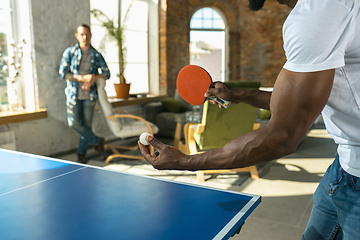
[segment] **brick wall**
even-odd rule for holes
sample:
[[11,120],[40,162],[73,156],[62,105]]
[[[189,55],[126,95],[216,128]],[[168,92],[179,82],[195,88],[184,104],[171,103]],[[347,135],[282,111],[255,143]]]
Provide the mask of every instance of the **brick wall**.
[[266,2],[264,8],[258,12],[252,12],[248,7],[248,0],[162,0],[159,5],[160,9],[160,32],[161,36],[160,45],[160,84],[161,92],[166,92],[172,97],[176,84],[176,77],[181,68],[189,63],[189,33],[190,29],[189,25],[191,17],[197,10],[203,7],[211,7],[215,8],[225,16],[227,25],[228,35],[228,55],[229,80],[234,81],[261,81],[262,86],[273,86],[278,73],[285,62],[281,29],[284,21],[289,11],[289,9],[275,1],[270,1]]
[[240,0],[240,17],[238,21],[240,28],[239,34],[240,44],[240,79],[249,81],[256,80],[260,80],[263,86],[273,86],[273,85],[280,70],[285,62],[285,54],[283,49],[282,30],[282,26],[290,10],[285,6],[280,4],[276,1],[267,1],[265,4],[263,9],[257,12],[253,12],[247,8],[247,0]]

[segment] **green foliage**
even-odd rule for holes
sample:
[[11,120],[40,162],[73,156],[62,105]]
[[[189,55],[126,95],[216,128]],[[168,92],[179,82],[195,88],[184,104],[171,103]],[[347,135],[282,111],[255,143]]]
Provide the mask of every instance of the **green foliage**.
[[7,35],[4,33],[0,33],[0,46],[1,50],[0,52],[2,55],[3,56],[7,56]]

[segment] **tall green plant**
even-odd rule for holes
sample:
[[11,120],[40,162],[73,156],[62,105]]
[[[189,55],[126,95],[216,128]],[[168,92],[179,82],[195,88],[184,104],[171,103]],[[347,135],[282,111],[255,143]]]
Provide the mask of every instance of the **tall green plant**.
[[120,23],[120,14],[118,14],[118,20],[116,24],[114,20],[115,19],[111,19],[99,9],[95,9],[91,10],[91,14],[100,22],[102,27],[104,27],[107,31],[107,35],[104,36],[103,40],[100,44],[100,49],[105,49],[105,42],[111,40],[116,42],[118,47],[119,72],[120,83],[126,83],[125,76],[124,78],[124,73],[126,65],[126,57],[127,49],[124,43],[125,43],[124,29],[125,29],[128,16],[131,8],[135,0],[132,0],[127,10],[122,23]]

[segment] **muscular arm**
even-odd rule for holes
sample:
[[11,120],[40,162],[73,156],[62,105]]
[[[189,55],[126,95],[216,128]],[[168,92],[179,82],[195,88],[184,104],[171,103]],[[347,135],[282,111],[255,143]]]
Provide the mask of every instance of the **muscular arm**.
[[270,101],[272,93],[272,92],[256,90],[245,90],[239,89],[239,102],[243,102],[256,107],[259,108],[270,110]]
[[[145,158],[157,169],[185,169],[192,170],[215,169],[244,167],[279,158],[294,152],[298,145],[301,139],[306,133],[318,116],[328,100],[331,91],[335,70],[330,70],[308,73],[296,73],[283,69],[280,73],[276,82],[270,101],[270,108],[272,116],[268,124],[261,128],[239,137],[220,148],[200,154],[190,156],[182,154],[170,147],[160,143],[155,139],[149,141],[154,147],[159,149],[160,155],[155,158],[148,154],[144,146],[139,145]],[[256,93],[252,97],[248,102],[256,102]]]
[[331,91],[334,75],[334,70],[330,70],[310,73],[296,73],[283,69],[280,73],[274,87],[270,102],[270,108],[272,116],[268,124],[256,131],[251,132],[238,138],[221,148],[193,157],[189,162],[200,163],[200,168],[208,169],[215,168],[230,168],[250,166],[261,162],[279,158],[294,152],[302,138],[306,133],[318,116],[328,100]]

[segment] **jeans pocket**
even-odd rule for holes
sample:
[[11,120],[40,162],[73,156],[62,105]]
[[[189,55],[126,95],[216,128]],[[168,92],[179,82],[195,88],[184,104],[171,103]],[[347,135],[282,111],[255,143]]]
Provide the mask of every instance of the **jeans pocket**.
[[355,189],[356,190],[360,191],[360,178],[352,175],[350,175],[350,181],[351,187]]
[[336,193],[336,191],[345,184],[343,181],[345,175],[344,170],[340,167],[338,168],[333,170],[332,176],[332,180],[330,184],[329,183],[328,193],[331,194],[332,194]]

